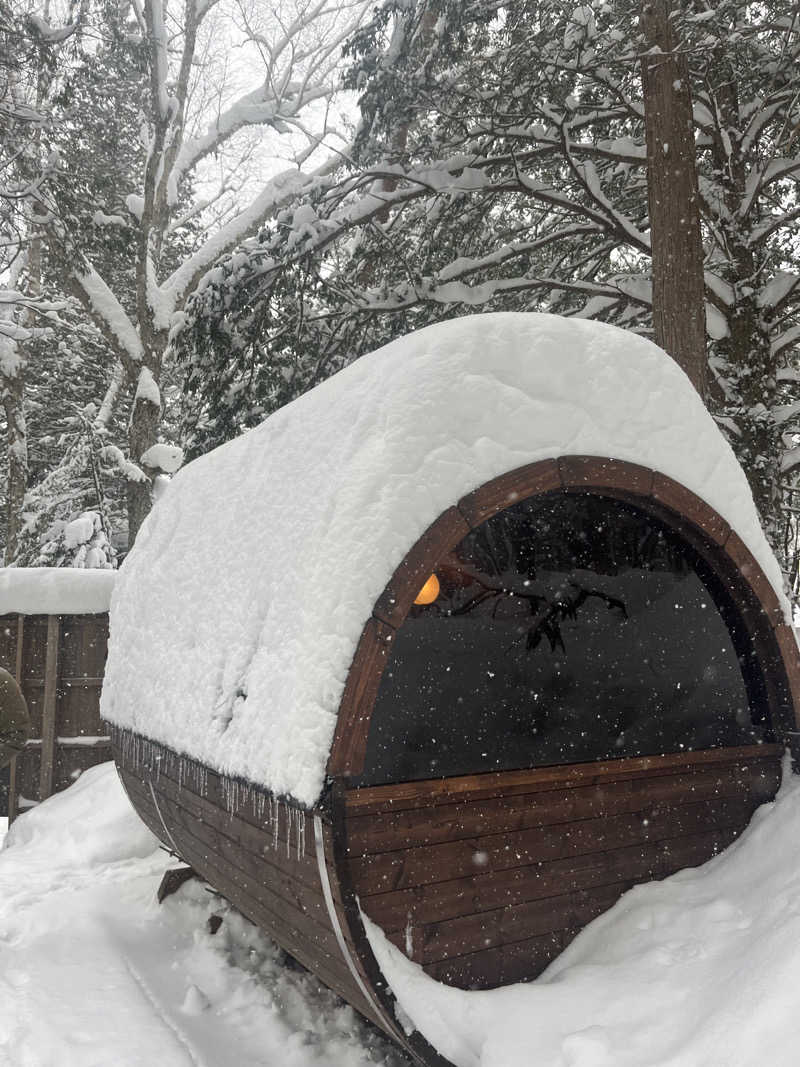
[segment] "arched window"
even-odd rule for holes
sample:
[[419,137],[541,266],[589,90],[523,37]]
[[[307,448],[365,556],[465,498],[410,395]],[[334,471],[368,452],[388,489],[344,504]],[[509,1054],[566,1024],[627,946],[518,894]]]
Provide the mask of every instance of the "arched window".
[[471,532],[437,567],[438,593],[431,603],[414,606],[397,634],[382,679],[371,722],[362,784],[366,784],[753,744],[771,739],[762,678],[737,612],[722,583],[677,531],[629,503],[591,493],[563,492],[531,497],[502,511]]

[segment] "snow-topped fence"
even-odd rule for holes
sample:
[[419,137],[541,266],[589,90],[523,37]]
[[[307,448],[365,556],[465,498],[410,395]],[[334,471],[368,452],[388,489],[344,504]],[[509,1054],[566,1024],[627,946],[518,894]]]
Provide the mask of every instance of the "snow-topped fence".
[[108,639],[108,609],[116,572],[105,570],[34,568],[7,568],[0,570],[0,664],[17,678],[27,702],[33,726],[31,738],[11,769],[8,800],[9,820],[13,820],[17,814],[71,784],[85,769],[110,758],[110,743],[100,720],[99,703]]

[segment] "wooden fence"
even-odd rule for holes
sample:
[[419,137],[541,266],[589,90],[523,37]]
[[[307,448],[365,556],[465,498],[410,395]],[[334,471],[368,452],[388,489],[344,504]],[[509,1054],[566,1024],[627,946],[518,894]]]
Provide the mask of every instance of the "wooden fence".
[[105,735],[99,712],[99,702],[108,641],[108,614],[53,615],[25,615],[13,613],[0,616],[0,664],[15,675],[26,699],[33,726],[31,737],[11,768],[8,802],[9,822],[25,810],[70,785],[85,769],[111,758],[110,739]]

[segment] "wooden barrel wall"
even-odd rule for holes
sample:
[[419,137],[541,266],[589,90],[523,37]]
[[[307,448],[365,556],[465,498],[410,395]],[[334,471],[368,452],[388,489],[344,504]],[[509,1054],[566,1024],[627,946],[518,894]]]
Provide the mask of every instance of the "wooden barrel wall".
[[0,663],[16,677],[25,696],[32,722],[32,736],[12,766],[9,793],[9,820],[54,793],[68,787],[85,769],[112,758],[111,742],[99,713],[99,702],[108,642],[108,614],[58,615],[33,615],[7,614],[0,617]]
[[345,793],[348,877],[363,910],[397,946],[435,979],[466,989],[486,989],[537,977],[587,923],[608,909],[629,887],[702,863],[729,845],[747,824],[757,806],[773,798],[780,780],[780,745],[745,749],[722,749],[693,756],[669,756],[578,765],[425,782],[354,790]]
[[155,835],[290,954],[369,1019],[402,1044],[408,1046],[383,993],[368,976],[363,961],[365,943],[354,895],[343,893],[338,871],[346,858],[341,846],[341,813],[328,804],[310,812],[255,785],[221,775],[202,764],[112,725],[111,736],[121,780],[136,810]]
[[[401,950],[439,981],[464,988],[486,988],[535,977],[592,918],[609,908],[628,887],[708,860],[741,833],[756,807],[776,794],[783,750],[795,744],[800,677],[797,645],[773,589],[740,537],[704,502],[662,474],[616,460],[571,456],[532,464],[491,481],[447,510],[410,550],[366,621],[343,694],[328,769],[328,788],[315,810],[305,811],[255,785],[233,780],[146,739],[112,728],[115,757],[133,804],[158,836],[281,945],[426,1064],[442,1062],[419,1034],[406,1035],[396,1022],[392,996],[367,942],[359,905]],[[485,519],[527,497],[576,491],[624,501],[674,529],[725,587],[746,633],[754,669],[759,673],[771,724],[771,743],[373,785],[361,784],[372,713],[392,645],[420,588],[441,559]]]

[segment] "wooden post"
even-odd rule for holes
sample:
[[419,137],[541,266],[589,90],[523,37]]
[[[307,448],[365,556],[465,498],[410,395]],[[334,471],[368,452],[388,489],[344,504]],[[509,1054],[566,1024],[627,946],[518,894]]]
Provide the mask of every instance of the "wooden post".
[[19,613],[17,625],[17,637],[15,667],[15,677],[18,685],[22,688],[23,676],[23,653],[24,631],[24,616]]
[[40,802],[52,795],[56,749],[56,722],[58,671],[58,659],[60,636],[60,616],[50,614],[48,621],[45,668],[45,680],[43,704],[40,780]]
[[[17,763],[20,756],[18,756],[11,761],[9,772],[8,811],[8,825],[10,826],[16,817],[17,813]],[[19,614],[17,620],[17,637],[15,661],[15,678],[18,685],[22,688],[23,672],[24,616]]]

